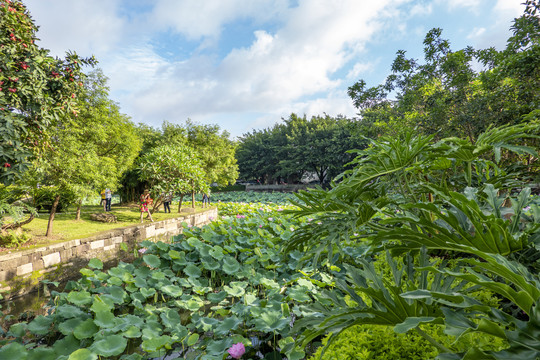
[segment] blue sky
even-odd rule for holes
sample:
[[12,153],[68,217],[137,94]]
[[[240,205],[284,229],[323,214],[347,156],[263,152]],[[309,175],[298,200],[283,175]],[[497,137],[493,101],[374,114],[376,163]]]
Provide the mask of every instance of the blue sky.
[[267,128],[294,112],[300,115],[335,115],[356,116],[356,111],[346,93],[348,87],[363,78],[370,87],[381,83],[388,74],[397,49],[406,50],[409,57],[422,60],[422,42],[428,30],[439,26],[455,51],[471,44],[475,48],[504,47],[512,20],[523,12],[522,0],[92,0],[23,0],[40,29],[38,34],[40,45],[51,50],[51,54],[61,56],[69,49],[83,56],[95,55],[109,80],[111,98],[120,104],[122,112],[130,116],[134,122],[159,127],[164,120],[174,123],[182,123],[188,118],[203,124],[216,124],[236,137],[256,129]]

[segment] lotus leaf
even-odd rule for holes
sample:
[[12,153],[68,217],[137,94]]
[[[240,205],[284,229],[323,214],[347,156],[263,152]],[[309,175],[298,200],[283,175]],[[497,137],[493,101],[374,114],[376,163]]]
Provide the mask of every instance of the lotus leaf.
[[97,354],[88,349],[84,348],[83,349],[79,349],[70,354],[68,360],[97,360],[98,356]]
[[172,309],[168,309],[167,311],[162,312],[160,316],[164,325],[167,327],[174,327],[182,322],[180,316],[176,310]]
[[52,348],[38,347],[39,348],[34,348],[28,355],[27,360],[56,360],[58,359],[57,355],[53,349]]
[[144,261],[149,267],[154,268],[159,268],[161,264],[161,261],[158,256],[151,254],[146,254],[148,255],[144,255],[143,258]]
[[195,333],[193,333],[188,337],[186,341],[186,345],[191,347],[197,343],[199,339],[199,334]]
[[201,276],[202,272],[198,267],[193,264],[189,264],[183,271],[187,276],[192,277],[197,277]]
[[72,291],[68,293],[67,300],[72,303],[76,305],[80,306],[88,304],[92,302],[92,297],[90,293],[86,291]]
[[228,317],[223,320],[215,329],[215,334],[219,336],[223,336],[227,335],[230,331],[236,330],[241,323],[242,325],[242,320],[241,320],[235,316],[231,316],[233,317]]
[[218,292],[220,293],[210,293],[207,295],[207,299],[213,303],[219,303],[225,299],[227,295],[227,292],[223,291]]
[[83,322],[83,320],[76,318],[72,318],[59,324],[58,327],[59,331],[64,335],[68,335],[72,333],[77,326]]
[[221,355],[222,359],[223,355],[228,348],[232,346],[233,342],[232,338],[226,338],[222,340],[212,340],[208,342],[207,348],[206,348],[209,355]]
[[288,328],[290,319],[284,318],[281,311],[270,310],[262,311],[260,315],[255,317],[253,321],[256,330],[266,332],[282,331],[283,332],[285,328]]
[[134,275],[142,278],[143,279],[147,278],[151,271],[149,268],[145,267],[139,267],[134,271]]
[[103,269],[103,263],[100,259],[96,258],[94,258],[89,261],[88,266],[89,267],[93,269]]
[[166,277],[165,273],[164,273],[161,271],[153,271],[151,274],[151,278],[159,281],[160,280],[164,280]]
[[89,348],[98,355],[107,357],[120,355],[126,347],[127,343],[127,339],[120,335],[110,335],[103,339],[97,341],[93,343]]
[[68,335],[62,339],[55,342],[53,346],[53,349],[57,355],[63,355],[68,356],[72,353],[80,348],[81,348],[80,343],[80,341],[76,339],[73,335]]
[[288,294],[291,299],[300,302],[307,302],[311,300],[310,296],[307,294],[307,290],[306,288],[297,286],[289,290]]
[[198,248],[204,244],[198,239],[194,237],[191,237],[187,239],[186,242],[190,247],[194,248]]
[[73,331],[73,335],[78,339],[84,339],[93,337],[95,333],[99,330],[98,325],[97,327],[92,319],[88,319],[84,321],[77,325]]
[[183,257],[181,253],[182,252],[180,252],[176,250],[169,250],[168,255],[169,253],[170,258],[174,260],[177,259],[179,259]]
[[134,280],[134,285],[139,288],[145,288],[147,285],[146,280],[143,278],[139,276],[136,276]]
[[26,330],[28,325],[25,323],[18,323],[11,325],[7,334],[7,336],[12,336],[17,338],[21,338],[22,337],[26,334]]
[[212,257],[202,257],[201,260],[203,266],[206,270],[210,270],[211,271],[216,270],[220,268],[221,264]]
[[28,352],[24,346],[16,342],[12,342],[0,348],[0,359],[25,359],[28,353]]
[[144,340],[141,345],[143,349],[144,350],[148,352],[154,352],[164,347],[170,349],[170,347],[172,343],[173,342],[171,337],[166,335],[161,335],[163,336],[160,336]]
[[159,241],[155,243],[156,247],[160,250],[164,252],[166,252],[169,248],[169,244],[165,243],[161,241]]
[[83,268],[78,271],[83,275],[89,278],[96,276],[95,275],[94,271],[86,268]]
[[95,318],[94,320],[95,324],[102,328],[111,328],[115,326],[116,325],[115,318],[114,314],[112,312],[107,310],[108,311],[99,311],[95,312]]
[[223,260],[223,266],[222,268],[224,272],[230,275],[232,275],[240,270],[241,266],[238,261],[234,258],[230,256],[225,256]]
[[53,318],[42,316],[44,315],[39,315],[32,321],[28,324],[27,329],[31,332],[37,335],[45,335],[49,333],[49,331],[50,327],[53,322]]
[[182,295],[182,290],[180,287],[173,285],[166,285],[161,288],[161,291],[166,294],[172,297],[178,297]]
[[213,246],[209,253],[214,259],[218,260],[222,260],[224,255],[224,252],[222,247],[218,245],[214,245],[216,246]]
[[232,286],[225,285],[223,288],[228,294],[235,297],[239,297],[245,294],[245,288],[247,284],[246,282],[231,282],[230,285]]

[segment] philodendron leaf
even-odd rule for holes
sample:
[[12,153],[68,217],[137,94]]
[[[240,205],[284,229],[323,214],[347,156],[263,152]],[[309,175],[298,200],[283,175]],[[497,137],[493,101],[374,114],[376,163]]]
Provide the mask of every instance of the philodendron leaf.
[[405,333],[409,330],[416,327],[421,324],[429,323],[440,324],[444,324],[444,320],[442,318],[428,317],[408,317],[407,319],[393,328],[396,333]]
[[84,348],[83,349],[79,349],[75,351],[69,356],[68,360],[97,360],[98,356],[98,355],[88,349]]
[[93,336],[99,329],[95,324],[93,320],[92,319],[88,319],[84,321],[77,325],[73,331],[73,335],[78,339],[84,339],[93,337]]
[[125,349],[127,344],[127,339],[120,335],[110,335],[102,339],[97,341],[92,344],[90,348],[93,351],[98,355],[108,357],[120,355]]
[[53,322],[53,319],[42,315],[38,315],[33,321],[29,323],[27,329],[31,332],[37,335],[45,335],[49,333],[49,331],[50,327]]
[[89,261],[88,266],[89,267],[93,269],[103,269],[103,263],[100,259],[94,258]]
[[92,297],[90,293],[86,291],[72,291],[68,293],[67,299],[68,301],[76,305],[80,306],[88,304],[92,302]]
[[158,256],[151,254],[146,254],[148,255],[144,255],[143,258],[144,262],[149,266],[153,268],[159,268],[161,264],[161,262]]

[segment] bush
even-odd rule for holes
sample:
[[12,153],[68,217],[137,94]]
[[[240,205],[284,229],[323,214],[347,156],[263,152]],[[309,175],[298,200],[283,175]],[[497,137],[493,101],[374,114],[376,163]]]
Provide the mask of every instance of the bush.
[[[50,212],[55,197],[58,193],[59,190],[55,187],[42,187],[34,193],[34,205],[38,211],[45,211]],[[56,210],[58,212],[66,211],[70,206],[76,202],[77,196],[72,191],[66,190],[60,190],[60,198],[59,203]]]

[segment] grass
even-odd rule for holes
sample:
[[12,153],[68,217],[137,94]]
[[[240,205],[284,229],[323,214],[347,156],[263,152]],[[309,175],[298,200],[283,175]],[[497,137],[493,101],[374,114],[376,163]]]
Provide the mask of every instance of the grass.
[[[31,240],[18,249],[25,250],[35,247],[48,245],[54,243],[93,236],[114,229],[135,225],[140,223],[140,211],[138,205],[123,206],[112,204],[110,213],[117,217],[117,223],[104,223],[90,220],[90,215],[96,213],[103,213],[103,207],[98,205],[83,205],[81,212],[81,220],[75,220],[75,209],[71,208],[66,212],[56,214],[53,224],[53,235],[50,239],[45,237],[49,215],[48,213],[39,213],[39,216],[22,228],[24,233],[31,236]],[[178,204],[171,204],[171,213],[165,213],[161,210],[152,214],[154,221],[158,221],[192,214],[184,211],[178,214],[177,209]],[[182,210],[192,205],[183,203]],[[195,212],[203,211],[202,207],[196,207]],[[150,221],[145,219],[144,222],[149,223]]]

